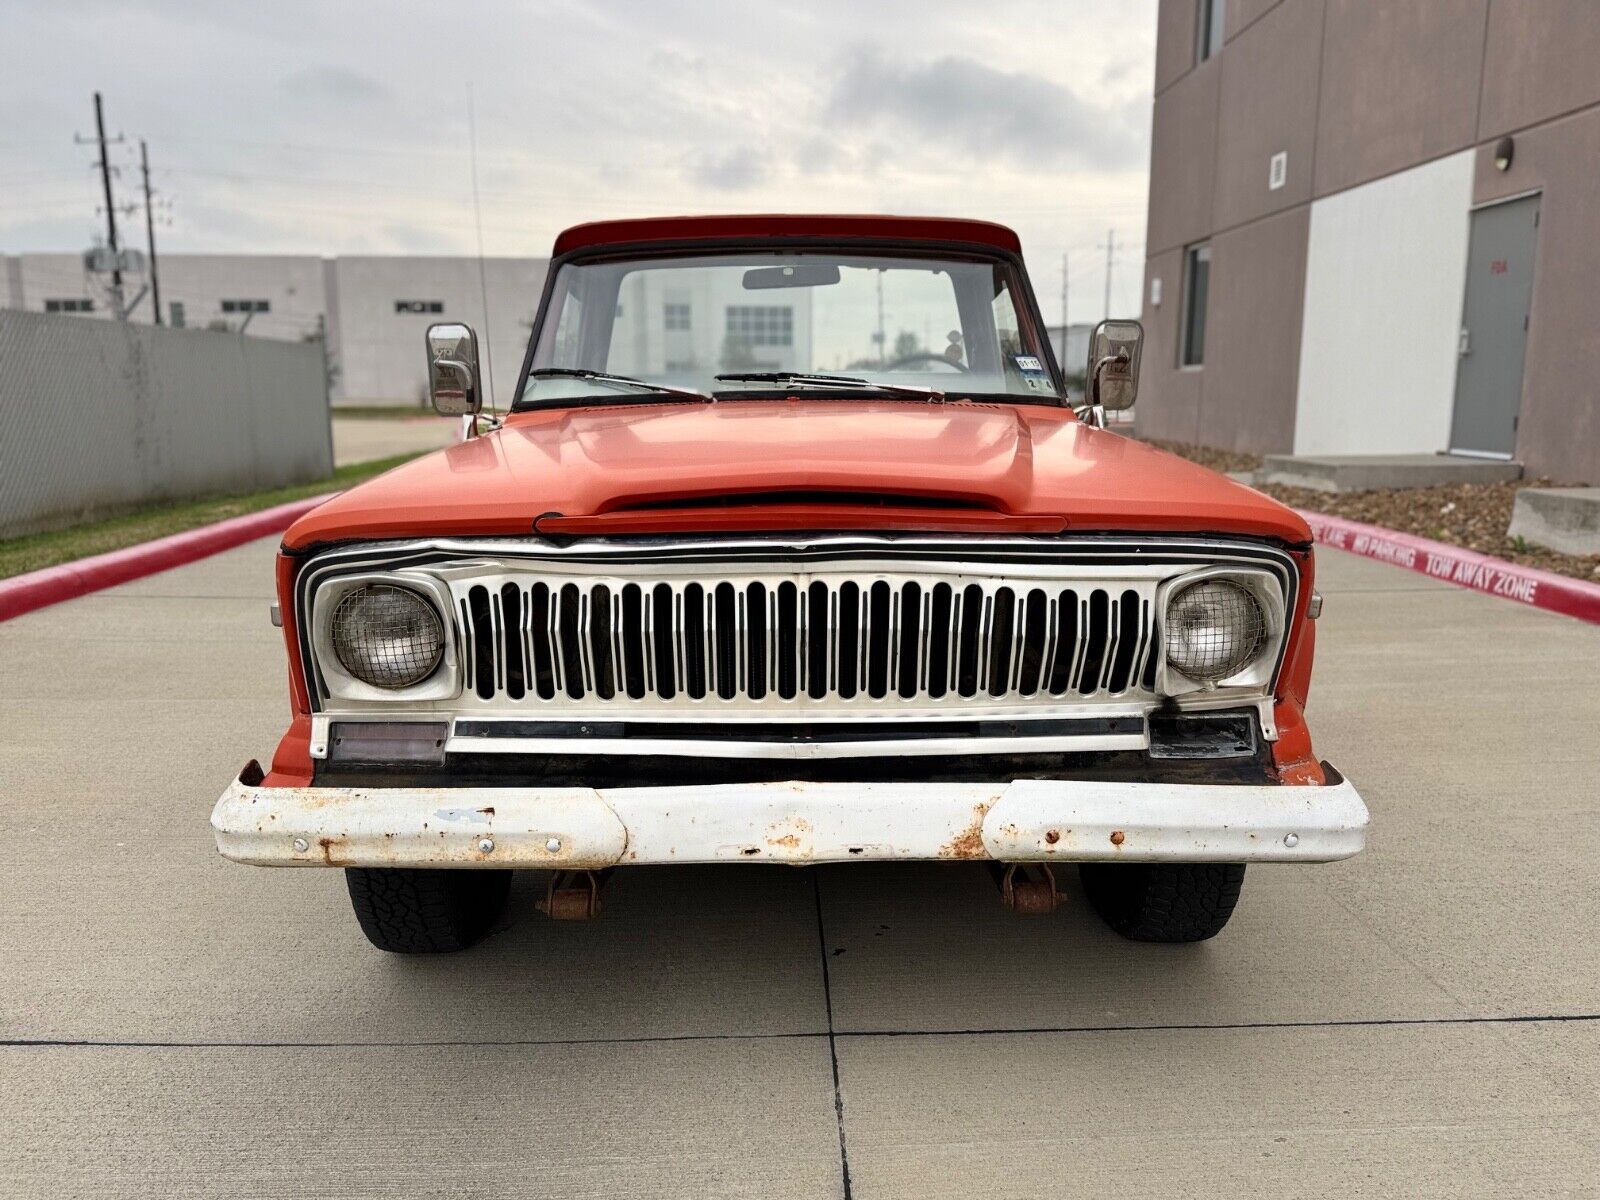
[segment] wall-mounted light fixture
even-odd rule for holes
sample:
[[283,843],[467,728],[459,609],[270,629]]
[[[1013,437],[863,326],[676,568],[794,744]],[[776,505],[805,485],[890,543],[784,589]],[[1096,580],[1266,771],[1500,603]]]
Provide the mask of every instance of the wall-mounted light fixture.
[[1512,137],[1504,136],[1495,144],[1493,161],[1495,168],[1502,172],[1507,171],[1513,163],[1515,145]]

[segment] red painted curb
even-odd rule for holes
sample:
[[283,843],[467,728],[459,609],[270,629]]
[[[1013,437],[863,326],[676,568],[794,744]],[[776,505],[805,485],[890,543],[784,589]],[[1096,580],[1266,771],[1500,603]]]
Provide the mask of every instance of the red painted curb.
[[284,532],[293,521],[337,493],[329,493],[224,520],[115,551],[0,580],[0,621],[207,557],[264,536]]
[[1471,550],[1380,527],[1301,509],[1300,514],[1310,525],[1317,542],[1426,575],[1439,580],[1534,607],[1600,624],[1600,585],[1533,568],[1525,567]]

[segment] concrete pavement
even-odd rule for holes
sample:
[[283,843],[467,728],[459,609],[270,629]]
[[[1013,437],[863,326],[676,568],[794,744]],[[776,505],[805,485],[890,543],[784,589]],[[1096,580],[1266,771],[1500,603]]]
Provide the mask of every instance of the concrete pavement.
[[438,416],[431,413],[410,417],[340,417],[336,409],[331,419],[335,465],[341,466],[439,448],[454,443],[459,421]]
[[367,946],[350,915],[340,873],[239,868],[215,857],[206,820],[215,797],[244,758],[268,754],[285,721],[282,642],[267,621],[272,543],[267,541],[0,625],[0,837],[11,851],[0,881],[0,1175],[4,1195],[842,1196],[876,1197],[1087,1195],[1589,1195],[1600,1177],[1600,687],[1600,628],[1466,592],[1367,560],[1323,551],[1321,645],[1311,713],[1318,749],[1357,781],[1375,816],[1369,852],[1345,865],[1252,868],[1234,921],[1216,941],[1192,947],[1132,946],[1103,930],[1076,893],[1049,919],[1007,916],[981,868],[945,865],[641,869],[616,875],[599,922],[551,925],[532,910],[539,879],[519,877],[508,926],[471,953],[429,960],[390,959]]

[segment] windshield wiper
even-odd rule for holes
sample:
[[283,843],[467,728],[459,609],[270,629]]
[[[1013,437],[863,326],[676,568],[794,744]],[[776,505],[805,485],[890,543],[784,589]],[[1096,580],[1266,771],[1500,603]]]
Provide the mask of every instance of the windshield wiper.
[[579,368],[545,367],[530,369],[529,378],[544,378],[548,377],[585,379],[634,387],[649,392],[713,402],[715,398],[702,392],[655,383],[638,378]]
[[878,383],[859,377],[786,371],[717,374],[714,379],[721,382],[777,383],[819,388],[840,388],[852,390],[867,390],[893,395],[901,395],[925,399],[931,402],[943,402],[946,394],[938,389],[888,383]]

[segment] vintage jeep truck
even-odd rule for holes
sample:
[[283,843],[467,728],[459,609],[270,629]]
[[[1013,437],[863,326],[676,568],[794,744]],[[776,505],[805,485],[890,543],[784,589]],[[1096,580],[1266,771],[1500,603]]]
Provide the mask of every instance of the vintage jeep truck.
[[1310,530],[1294,512],[1230,480],[1106,429],[1105,412],[1133,404],[1143,335],[1136,322],[1102,324],[1088,353],[1086,403],[1073,408],[1010,230],[974,220],[760,215],[619,221],[576,226],[559,236],[509,412],[484,424],[476,336],[463,324],[428,329],[428,370],[435,409],[463,419],[468,437],[333,498],[287,530],[276,570],[293,717],[266,773],[251,762],[217,802],[212,820],[219,852],[241,863],[345,868],[356,917],[373,944],[396,953],[460,950],[500,919],[514,869],[548,870],[550,917],[593,916],[610,869],[651,864],[984,860],[1017,911],[1055,907],[1054,864],[1076,864],[1088,901],[1117,933],[1168,943],[1210,938],[1229,920],[1248,862],[1325,862],[1362,850],[1368,813],[1352,785],[1314,754],[1304,718],[1318,614]]

